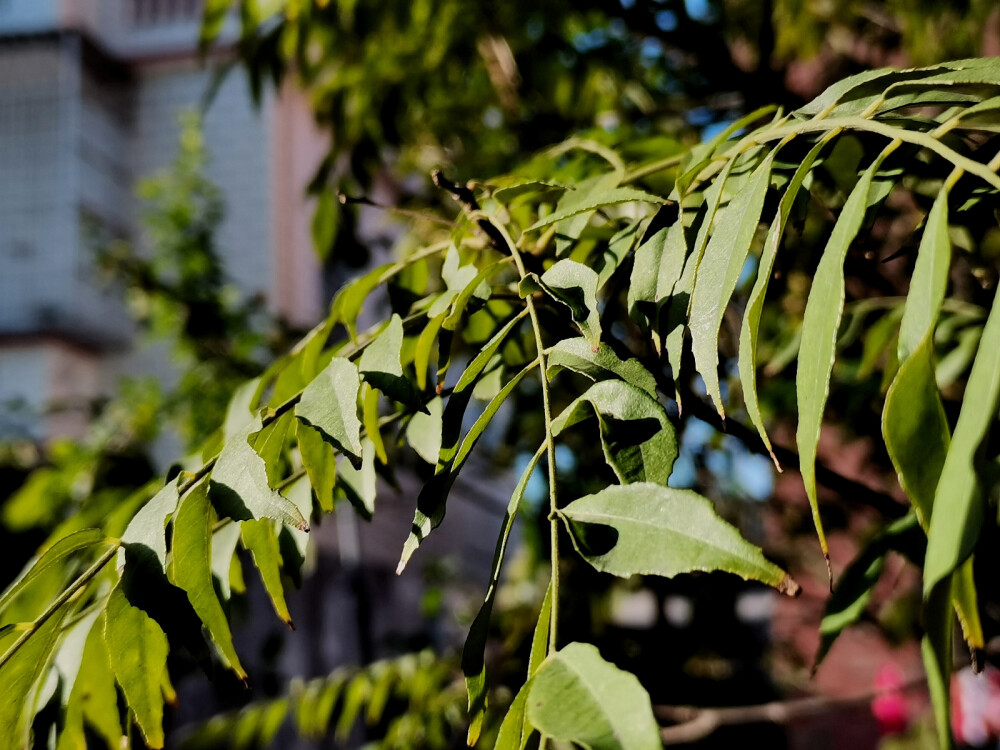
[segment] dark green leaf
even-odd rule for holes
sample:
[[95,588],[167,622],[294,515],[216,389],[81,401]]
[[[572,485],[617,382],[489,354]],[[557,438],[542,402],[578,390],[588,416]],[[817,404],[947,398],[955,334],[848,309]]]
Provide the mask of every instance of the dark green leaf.
[[281,576],[281,558],[277,531],[274,520],[266,519],[244,521],[241,525],[241,538],[244,546],[250,553],[254,563],[260,574],[261,580],[277,614],[289,627],[293,627],[291,618],[284,596],[284,587]]

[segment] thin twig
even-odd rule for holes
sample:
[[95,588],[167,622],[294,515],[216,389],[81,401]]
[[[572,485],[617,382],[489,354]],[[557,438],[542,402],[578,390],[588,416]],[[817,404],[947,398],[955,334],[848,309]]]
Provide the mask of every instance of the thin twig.
[[815,696],[755,705],[719,708],[702,708],[687,706],[654,706],[654,712],[658,719],[678,723],[661,729],[661,740],[664,745],[675,745],[693,743],[705,738],[721,727],[765,723],[784,725],[806,718],[823,715],[833,711],[865,707],[874,699],[890,692],[906,692],[925,686],[927,681],[922,676],[906,682],[896,690],[879,689],[851,696],[834,697]]

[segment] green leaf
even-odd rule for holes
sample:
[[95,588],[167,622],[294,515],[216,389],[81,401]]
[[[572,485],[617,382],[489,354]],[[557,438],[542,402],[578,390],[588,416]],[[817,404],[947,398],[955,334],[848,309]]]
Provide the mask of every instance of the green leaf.
[[804,181],[829,139],[825,138],[816,143],[797,168],[783,194],[775,217],[765,239],[754,285],[749,296],[741,327],[738,365],[747,413],[767,448],[776,466],[779,466],[766,431],[760,409],[756,386],[757,343],[760,320],[773,267],[789,215]]
[[170,581],[185,591],[192,606],[218,648],[224,663],[245,681],[246,675],[237,655],[226,616],[220,604],[214,588],[211,563],[213,538],[212,529],[212,509],[208,497],[207,483],[203,481],[186,493],[174,515],[172,557],[169,572]]
[[29,746],[27,742],[35,709],[30,704],[34,694],[32,688],[45,671],[51,657],[60,633],[60,626],[68,611],[66,606],[57,609],[55,613],[35,630],[19,649],[0,668],[0,683],[3,687],[4,698],[0,703],[0,750],[19,750]]
[[558,512],[566,521],[576,550],[596,569],[622,577],[641,574],[669,577],[695,571],[725,571],[749,580],[757,580],[790,595],[796,595],[800,588],[784,571],[766,559],[760,549],[743,538],[737,529],[718,516],[711,501],[692,491],[669,488],[649,483],[637,483],[623,486],[614,486],[574,501]]
[[442,436],[443,398],[436,397],[427,403],[427,413],[415,413],[406,428],[406,439],[409,444],[423,460],[433,465],[437,463],[441,448]]
[[419,410],[423,410],[423,404],[419,394],[409,379],[404,376],[400,355],[403,341],[403,326],[401,317],[394,314],[387,325],[364,351],[360,360],[359,369],[363,379],[392,399]]
[[301,460],[322,511],[328,513],[333,512],[337,453],[333,446],[324,439],[321,432],[300,421],[296,426],[296,434]]
[[295,415],[302,422],[316,431],[338,451],[352,459],[356,465],[360,465],[361,449],[360,440],[361,422],[358,416],[358,401],[361,384],[357,366],[349,360],[336,356],[330,362],[303,391],[301,399],[295,408]]
[[548,652],[553,602],[553,584],[550,578],[535,627],[529,655],[528,674],[529,679],[534,676],[544,660]]
[[509,707],[500,726],[493,750],[524,750],[527,746],[533,728],[528,720],[526,715],[527,699],[533,684],[529,679],[520,689]]
[[356,340],[357,336],[356,324],[362,308],[365,301],[374,289],[385,280],[395,267],[394,264],[388,263],[377,267],[363,276],[348,283],[337,293],[331,305],[330,320],[344,323],[352,340]]
[[[663,198],[634,188],[622,187],[611,188],[611,189],[588,191],[578,190],[566,193],[557,210],[552,214],[539,220],[525,230],[527,232],[534,231],[573,217],[583,214],[589,214],[598,209],[617,204],[641,202],[657,204],[661,204],[665,202]],[[565,200],[571,196],[576,200],[571,201]]]
[[244,546],[250,553],[254,563],[260,574],[261,580],[277,614],[290,628],[295,629],[284,597],[284,587],[281,577],[281,559],[278,536],[274,521],[267,519],[244,521],[241,525],[241,538]]
[[718,376],[718,341],[722,318],[747,259],[757,230],[769,185],[772,165],[777,150],[772,150],[762,164],[756,168],[751,179],[721,213],[709,240],[697,272],[691,302],[688,325],[690,330],[696,367],[704,380],[708,395],[712,398],[720,415],[724,415]]
[[542,290],[555,300],[566,306],[570,311],[574,322],[595,351],[600,346],[601,328],[597,296],[598,276],[594,269],[572,260],[564,259],[557,262],[539,277],[530,274],[521,281],[519,288],[520,296],[525,297],[536,291]]
[[179,500],[178,491],[179,478],[175,478],[158,491],[135,515],[127,527],[121,539],[123,546],[141,557],[145,557],[151,554],[155,556],[161,568],[165,570],[166,546],[166,533],[165,529],[168,517],[173,513]]
[[532,679],[532,685],[527,698],[527,714],[530,721],[544,735],[563,742],[572,742],[590,750],[661,750],[659,728],[653,714],[648,694],[635,677],[605,661],[593,645],[572,642],[561,650],[549,656]]
[[79,666],[67,701],[65,727],[59,738],[57,750],[86,750],[87,746],[84,730],[84,722],[95,730],[110,750],[116,750],[120,747],[123,734],[119,713],[117,695],[108,652],[104,640],[106,613],[102,612],[94,620],[86,636]]
[[645,329],[654,332],[654,344],[660,349],[660,316],[663,305],[671,296],[682,274],[688,249],[683,224],[683,212],[680,212],[674,222],[667,227],[658,230],[650,237],[645,238],[636,251],[627,297],[629,315]]
[[270,487],[264,462],[248,441],[250,435],[261,430],[261,418],[256,416],[236,433],[228,437],[212,471],[209,494],[220,516],[242,521],[267,518],[281,521],[302,530],[308,530],[308,524],[296,506]]
[[819,512],[815,472],[815,463],[821,427],[835,355],[836,337],[843,311],[845,288],[843,265],[847,252],[863,221],[873,178],[881,164],[891,151],[887,147],[862,175],[849,196],[833,229],[815,274],[805,309],[796,379],[796,390],[799,416],[796,437],[800,458],[800,468],[821,547],[825,557],[829,560],[829,552]]
[[563,369],[568,369],[578,373],[596,382],[616,378],[637,387],[656,399],[656,381],[652,374],[636,359],[631,358],[623,362],[607,344],[601,343],[596,353],[584,338],[560,339],[546,354],[547,376],[550,380]]
[[111,668],[148,746],[152,748],[162,748],[164,743],[163,727],[163,699],[161,685],[166,669],[166,663],[169,646],[165,635],[156,622],[144,612],[130,604],[119,583],[113,590],[107,604],[104,634]]
[[293,415],[289,412],[284,412],[259,431],[248,436],[248,441],[255,451],[264,462],[266,475],[269,487],[275,487],[281,482],[284,469],[283,460],[287,435],[293,420]]
[[[220,528],[214,532],[211,547],[211,566],[213,577],[217,582],[219,594],[223,601],[228,601],[234,588],[238,593],[246,589],[242,584],[242,570],[239,559],[236,555],[236,548],[240,538],[241,530],[238,523],[230,523]],[[234,571],[238,571],[237,583],[233,583]]]
[[594,415],[598,420],[603,451],[608,464],[623,483],[650,481],[665,485],[668,481],[677,452],[674,429],[661,405],[644,390],[619,380],[605,380],[596,383],[567,407],[552,423],[552,434],[558,435],[567,428]]
[[593,201],[594,196],[613,189],[619,184],[622,174],[616,171],[594,176],[579,183],[562,195],[556,205],[553,216],[561,213],[568,217],[557,220],[555,225],[556,245],[556,256],[561,257],[569,251],[589,224],[595,209],[585,209],[586,205]]
[[[537,366],[539,360],[535,360],[507,382],[501,390],[489,403],[465,436],[451,458],[440,461],[437,472],[424,486],[418,495],[417,506],[409,535],[404,545],[396,575],[402,573],[412,555],[430,532],[440,524],[444,517],[448,495],[459,472],[479,439],[500,407],[525,376]],[[454,400],[458,388],[451,396]],[[446,456],[444,447],[441,456]],[[448,416],[446,407],[444,419]]]
[[611,237],[606,249],[593,265],[598,274],[598,290],[602,289],[620,266],[642,236],[640,229],[646,224],[642,219],[634,221]]
[[443,327],[447,330],[453,331],[457,329],[473,295],[484,303],[488,299],[492,291],[488,281],[510,262],[509,257],[493,262],[477,272],[459,293],[451,304],[450,311],[443,321]]
[[469,725],[467,743],[470,747],[475,744],[480,734],[487,705],[485,650],[491,617],[504,556],[514,522],[527,485],[545,449],[544,444],[534,455],[523,472],[512,494],[505,515],[501,531],[496,544],[492,565],[492,572],[485,600],[471,625],[462,654],[461,666],[465,676],[469,700]]
[[947,512],[933,512],[930,520],[927,552],[924,568],[925,628],[927,635],[923,648],[931,692],[939,722],[944,721],[942,740],[947,736],[948,698],[947,686],[951,668],[951,629],[952,574],[969,559],[980,534],[985,514],[984,500],[975,465],[977,454],[995,417],[1000,399],[1000,304],[994,303],[986,323],[969,379],[959,416],[936,489],[933,508],[947,508]]
[[380,418],[379,409],[379,392],[368,383],[363,386],[362,406],[363,422],[367,438],[373,443],[376,456],[383,465],[388,464],[388,458],[382,437],[379,422]]
[[881,575],[887,553],[891,550],[923,547],[923,535],[915,515],[911,513],[901,519],[896,520],[869,541],[844,572],[827,602],[820,628],[820,645],[814,664],[814,671],[826,656],[838,636],[848,627],[856,623],[862,616],[871,598],[873,590]]
[[426,389],[427,383],[427,375],[431,359],[431,355],[440,330],[448,313],[443,312],[436,316],[429,318],[418,338],[414,353],[414,366],[416,375],[417,387],[422,391]]
[[100,529],[85,529],[70,534],[56,541],[28,564],[25,569],[8,587],[0,596],[0,612],[2,612],[13,599],[36,579],[62,562],[79,552],[102,542],[107,541]]
[[356,469],[348,462],[338,462],[339,477],[338,486],[358,513],[367,520],[371,519],[374,513],[377,487],[375,465],[376,449],[371,439],[366,437],[362,441],[362,463],[360,469]]

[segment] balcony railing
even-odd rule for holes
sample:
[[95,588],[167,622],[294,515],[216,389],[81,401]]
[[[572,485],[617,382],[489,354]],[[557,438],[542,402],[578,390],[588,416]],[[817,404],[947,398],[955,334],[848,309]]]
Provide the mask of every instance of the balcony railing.
[[130,0],[130,25],[135,28],[150,28],[181,24],[187,24],[198,21],[201,15],[203,5],[202,0]]

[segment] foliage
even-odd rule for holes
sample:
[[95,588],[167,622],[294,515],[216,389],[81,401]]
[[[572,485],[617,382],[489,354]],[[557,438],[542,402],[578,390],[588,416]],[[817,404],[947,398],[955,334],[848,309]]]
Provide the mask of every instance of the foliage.
[[[635,164],[604,144],[575,140],[539,155],[507,176],[465,185],[436,172],[435,183],[462,206],[453,225],[421,224],[422,247],[353,281],[339,292],[326,319],[263,372],[235,389],[222,423],[166,481],[147,487],[110,516],[75,520],[55,530],[0,602],[0,683],[9,686],[0,747],[24,747],[45,706],[56,704],[61,743],[79,747],[85,725],[111,747],[134,725],[147,747],[163,747],[162,711],[173,695],[167,652],[177,647],[243,675],[224,612],[241,566],[238,547],[247,551],[280,618],[288,619],[283,582],[300,568],[309,525],[343,496],[367,514],[377,511],[374,474],[390,469],[407,451],[429,464],[398,572],[442,522],[456,477],[504,402],[532,389],[541,397],[535,427],[520,436],[532,458],[515,490],[497,546],[492,583],[463,655],[471,715],[468,741],[475,744],[489,700],[483,646],[512,520],[521,510],[525,486],[543,457],[547,472],[550,582],[535,629],[526,679],[498,729],[497,747],[524,747],[533,734],[599,748],[657,746],[657,730],[646,688],[587,644],[566,639],[565,607],[578,594],[561,572],[575,551],[594,568],[619,576],[724,571],[794,594],[798,586],[697,493],[669,487],[677,443],[672,410],[705,408],[690,386],[696,371],[719,415],[738,409],[736,383],[763,444],[770,446],[755,374],[763,345],[798,351],[794,386],[798,457],[820,545],[826,554],[816,449],[831,390],[843,384],[856,356],[840,345],[848,289],[858,291],[855,306],[876,296],[844,270],[852,250],[895,197],[905,193],[927,219],[911,233],[915,258],[908,294],[882,301],[891,330],[880,340],[865,338],[889,387],[881,417],[888,453],[927,540],[924,558],[924,649],[942,746],[947,746],[953,611],[971,648],[984,646],[973,563],[996,518],[996,446],[988,440],[1000,397],[1000,313],[991,300],[997,176],[996,136],[1000,67],[995,60],[967,60],[911,70],[876,70],[843,80],[800,109],[760,108],[703,144]],[[559,475],[557,443],[574,446],[583,434],[600,452],[592,487],[568,497]],[[940,366],[958,345],[952,335],[935,336],[959,315],[980,341],[945,377]],[[362,305],[376,288],[391,288],[392,313],[365,333],[355,330]],[[785,340],[760,339],[762,321],[789,314],[766,300],[801,301],[796,325],[776,328]],[[745,270],[757,268],[738,332],[722,331]],[[265,737],[294,703],[278,701],[246,724]],[[814,280],[807,294],[786,283],[771,278],[781,268],[808,269]],[[655,153],[662,136],[628,142],[627,154]],[[966,299],[946,298],[951,273],[961,276]],[[352,708],[357,713],[374,678],[359,678]],[[738,376],[729,377],[729,359],[739,359]]]

